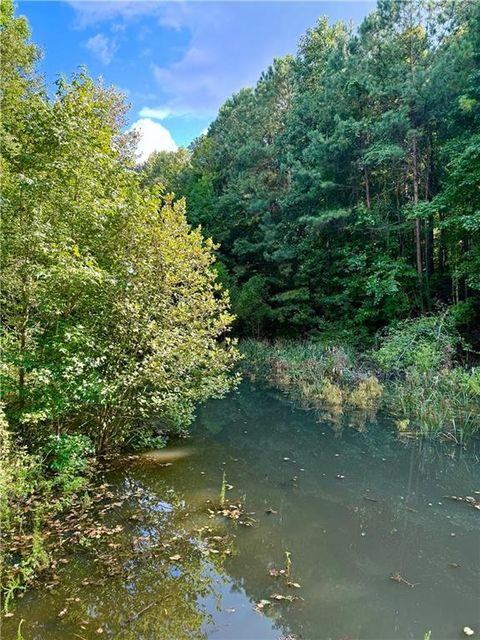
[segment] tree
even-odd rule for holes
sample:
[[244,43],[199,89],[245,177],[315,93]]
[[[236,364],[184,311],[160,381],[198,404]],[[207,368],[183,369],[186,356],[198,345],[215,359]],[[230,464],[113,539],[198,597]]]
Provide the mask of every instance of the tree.
[[[184,202],[160,197],[157,188],[143,187],[138,173],[133,170],[131,138],[122,133],[126,107],[119,93],[94,82],[82,71],[70,81],[60,78],[54,98],[50,100],[31,73],[35,53],[24,42],[29,33],[7,8],[0,37],[15,73],[8,79],[2,113],[2,228],[2,341],[4,349],[2,387],[8,420],[31,445],[51,432],[81,431],[91,436],[99,450],[121,444],[138,430],[152,431],[154,418],[164,430],[188,425],[196,403],[226,391],[234,380],[228,375],[237,358],[234,344],[225,336],[232,321],[227,296],[216,280],[212,242],[204,240],[199,230],[193,231],[186,222]],[[11,108],[16,99],[22,105]]]
[[[261,331],[266,335],[301,335],[319,332],[329,325],[345,327],[362,340],[389,323],[433,309],[437,304],[456,304],[471,296],[477,298],[478,189],[479,176],[477,162],[479,52],[478,3],[462,2],[433,3],[428,0],[382,0],[355,32],[341,22],[330,26],[324,17],[300,39],[297,56],[278,60],[262,75],[254,89],[244,89],[227,101],[209,130],[191,149],[191,164],[180,190],[187,198],[189,219],[198,223],[220,244],[222,261],[230,273],[234,303],[242,299],[240,332]],[[243,300],[259,277],[268,293],[269,320],[259,324],[252,304],[253,324],[248,324]]]

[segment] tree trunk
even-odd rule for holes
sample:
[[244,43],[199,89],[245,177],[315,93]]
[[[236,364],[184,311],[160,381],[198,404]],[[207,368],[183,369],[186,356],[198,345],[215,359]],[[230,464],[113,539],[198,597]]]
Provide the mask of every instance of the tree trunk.
[[371,208],[370,187],[368,171],[366,167],[364,168],[365,188],[366,198],[367,208],[369,209]]
[[[417,216],[415,219],[415,237],[416,259],[416,265],[419,283],[419,287],[421,303],[421,309],[423,313],[425,310],[423,288],[423,263],[422,259],[421,232],[421,220]],[[418,173],[417,140],[417,134],[415,129],[412,140],[412,169],[413,191],[413,202],[414,206],[418,205],[419,199],[419,178]]]

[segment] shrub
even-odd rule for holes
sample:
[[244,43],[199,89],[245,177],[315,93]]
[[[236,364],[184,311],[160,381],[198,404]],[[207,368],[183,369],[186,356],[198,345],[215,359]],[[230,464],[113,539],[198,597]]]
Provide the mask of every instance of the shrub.
[[373,359],[383,372],[396,374],[404,373],[409,369],[415,369],[421,372],[425,372],[451,366],[457,349],[461,343],[460,337],[455,328],[453,319],[446,313],[439,315],[432,315],[403,321],[397,324],[395,328],[389,329],[381,339],[379,349],[371,354]]
[[85,472],[94,453],[93,443],[88,436],[77,434],[73,435],[67,434],[62,435],[50,435],[43,449],[49,460],[49,467],[61,477],[73,479],[76,476]]

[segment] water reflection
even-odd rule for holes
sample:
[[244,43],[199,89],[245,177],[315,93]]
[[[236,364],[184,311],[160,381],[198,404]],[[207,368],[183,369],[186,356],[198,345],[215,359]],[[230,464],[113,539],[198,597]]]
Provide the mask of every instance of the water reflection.
[[[21,600],[14,619],[5,622],[6,637],[14,637],[19,618],[25,618],[24,639],[96,638],[100,637],[156,639],[209,638],[264,640],[283,637],[304,638],[420,639],[431,628],[433,639],[460,637],[464,625],[479,629],[477,610],[479,576],[478,511],[444,498],[448,495],[471,495],[480,485],[477,455],[423,442],[399,442],[387,419],[343,415],[334,430],[310,412],[295,411],[276,395],[245,388],[225,400],[210,403],[200,413],[187,455],[178,455],[182,448],[173,448],[174,458],[136,461],[109,473],[107,480],[112,484],[113,502],[126,495],[117,508],[106,511],[102,520],[109,528],[124,527],[108,541],[87,540],[83,549],[58,569],[60,585],[37,590]],[[225,506],[243,504],[254,520],[252,528],[218,514],[221,500]],[[416,587],[389,579],[396,572]],[[277,572],[287,569],[287,556],[291,562],[288,576]]]

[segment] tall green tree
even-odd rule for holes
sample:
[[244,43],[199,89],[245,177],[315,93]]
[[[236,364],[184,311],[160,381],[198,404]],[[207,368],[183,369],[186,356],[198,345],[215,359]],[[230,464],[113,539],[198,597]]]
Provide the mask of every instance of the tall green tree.
[[2,112],[2,343],[3,347],[2,388],[7,416],[12,426],[30,442],[44,438],[50,431],[81,431],[91,436],[99,450],[120,444],[143,430],[179,428],[190,423],[196,403],[226,391],[234,380],[228,375],[236,359],[235,347],[226,336],[232,320],[228,298],[216,280],[212,242],[204,240],[199,230],[193,231],[186,222],[184,202],[161,197],[157,188],[144,187],[132,161],[133,140],[123,132],[126,107],[121,95],[79,72],[71,81],[59,79],[54,97],[49,98],[32,72],[36,53],[28,42],[29,33],[23,20],[15,18],[9,3],[2,3],[1,45],[9,60]]
[[478,4],[467,1],[436,3],[425,0],[382,0],[357,30],[322,18],[301,38],[296,57],[277,60],[252,89],[244,89],[227,101],[206,134],[192,146],[190,164],[179,192],[187,196],[188,216],[221,244],[220,257],[229,273],[238,330],[245,333],[300,335],[335,326],[350,329],[355,336],[365,338],[389,323],[434,309],[439,304],[467,303],[473,319],[478,312],[478,131],[479,42]]

